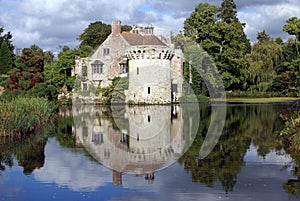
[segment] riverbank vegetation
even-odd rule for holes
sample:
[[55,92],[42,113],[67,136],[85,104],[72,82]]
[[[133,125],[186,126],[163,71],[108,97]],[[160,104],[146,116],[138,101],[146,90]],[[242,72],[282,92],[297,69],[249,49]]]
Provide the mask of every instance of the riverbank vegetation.
[[0,136],[12,136],[16,135],[27,134],[35,130],[37,126],[42,125],[49,121],[54,114],[56,107],[54,103],[50,103],[46,98],[26,97],[18,97],[10,101],[0,101]]

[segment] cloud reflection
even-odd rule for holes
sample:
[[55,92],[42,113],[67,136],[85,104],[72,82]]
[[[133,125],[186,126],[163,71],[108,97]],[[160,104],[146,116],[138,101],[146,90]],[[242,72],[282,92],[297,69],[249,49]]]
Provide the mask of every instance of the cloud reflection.
[[93,191],[102,186],[108,185],[111,181],[112,176],[111,171],[96,163],[89,161],[83,152],[73,152],[69,149],[65,149],[60,146],[58,142],[54,139],[50,139],[46,146],[45,151],[46,158],[44,167],[40,169],[34,171],[34,176],[36,180],[45,183],[56,183],[59,187],[66,186],[74,191],[87,191],[85,192]]

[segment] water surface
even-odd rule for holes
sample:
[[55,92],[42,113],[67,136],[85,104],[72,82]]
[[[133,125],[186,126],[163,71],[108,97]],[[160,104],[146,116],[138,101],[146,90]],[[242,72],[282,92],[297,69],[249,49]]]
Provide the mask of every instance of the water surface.
[[210,105],[199,105],[128,107],[122,106],[107,108],[86,106],[74,107],[69,111],[61,111],[60,117],[54,124],[47,127],[36,135],[17,141],[1,139],[0,172],[0,200],[179,200],[281,200],[299,200],[299,194],[292,194],[300,190],[299,181],[294,172],[298,169],[294,158],[286,153],[278,137],[278,132],[283,128],[284,124],[280,117],[288,108],[288,104],[258,104],[256,105],[228,105],[226,118],[222,133],[212,151],[203,159],[199,159],[199,153],[204,141],[213,118]]

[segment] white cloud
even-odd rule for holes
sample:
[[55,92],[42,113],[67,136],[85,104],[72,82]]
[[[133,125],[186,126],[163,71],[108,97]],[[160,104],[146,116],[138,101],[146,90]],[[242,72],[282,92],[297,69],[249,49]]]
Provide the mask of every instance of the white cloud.
[[299,3],[293,2],[288,3],[279,3],[275,5],[260,5],[248,6],[241,10],[238,14],[239,19],[243,22],[246,22],[246,27],[245,31],[248,37],[252,41],[256,41],[256,37],[257,33],[265,29],[267,33],[271,35],[271,37],[275,38],[281,36],[285,41],[289,37],[288,34],[282,31],[282,28],[288,18],[295,16],[300,16],[300,7]]
[[[163,1],[157,0],[129,0],[125,2],[121,0],[110,1],[106,0],[88,0],[84,1],[78,0],[17,0],[12,1],[8,0],[0,0],[0,26],[4,27],[6,31],[11,31],[14,37],[13,41],[16,47],[28,47],[34,43],[45,49],[55,50],[58,45],[68,45],[73,48],[79,44],[77,38],[90,23],[96,21],[101,21],[105,23],[110,23],[115,19],[121,20],[123,24],[129,25],[151,23],[158,27],[157,30],[162,30],[171,31],[175,33],[183,29],[183,22],[190,14],[200,2],[195,0],[185,1],[187,0],[167,0]],[[300,17],[300,5],[298,0],[240,0],[236,0],[238,15],[241,21],[247,24],[245,31],[248,37],[253,41],[256,39],[256,34],[264,29],[273,37],[281,36],[285,39],[289,36],[282,31],[282,26],[289,17],[295,16]],[[201,2],[207,2],[211,4],[220,5],[222,0],[204,0]]]

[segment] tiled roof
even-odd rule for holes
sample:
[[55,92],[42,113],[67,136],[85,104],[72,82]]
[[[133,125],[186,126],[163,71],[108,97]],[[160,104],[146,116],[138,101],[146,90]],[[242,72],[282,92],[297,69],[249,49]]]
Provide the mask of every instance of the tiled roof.
[[166,46],[165,42],[164,44],[159,38],[158,39],[155,35],[149,34],[144,35],[127,32],[123,32],[122,35],[127,42],[131,45],[133,46],[144,45],[153,45],[162,46]]

